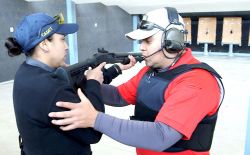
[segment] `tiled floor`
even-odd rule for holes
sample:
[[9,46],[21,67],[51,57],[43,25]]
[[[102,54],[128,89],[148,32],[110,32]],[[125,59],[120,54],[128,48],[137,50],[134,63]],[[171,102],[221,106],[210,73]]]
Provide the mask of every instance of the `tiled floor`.
[[[209,56],[197,55],[197,58],[208,63],[212,66],[222,75],[226,91],[225,99],[221,107],[214,138],[213,145],[211,151],[211,155],[244,155],[244,150],[247,121],[248,108],[250,96],[250,57],[238,57],[216,56]],[[12,102],[12,87],[13,83],[0,83],[0,155],[15,155],[19,154],[18,142],[17,138],[18,136]],[[131,147],[121,144],[113,140],[106,136],[104,136],[99,143],[92,146],[94,155],[105,155],[109,154],[116,155],[135,155],[135,149]],[[106,112],[117,117],[127,119],[133,112],[133,107],[120,108],[106,107]],[[125,72],[112,83],[115,85],[127,80],[131,76],[130,74],[135,73],[137,68],[141,67],[140,64],[130,71]]]

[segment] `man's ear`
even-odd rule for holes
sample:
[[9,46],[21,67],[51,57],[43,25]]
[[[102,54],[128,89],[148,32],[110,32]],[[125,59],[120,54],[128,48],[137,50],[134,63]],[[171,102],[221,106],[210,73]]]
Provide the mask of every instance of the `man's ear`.
[[46,39],[44,40],[43,41],[39,43],[39,47],[43,50],[41,51],[48,52],[48,48],[47,44]]

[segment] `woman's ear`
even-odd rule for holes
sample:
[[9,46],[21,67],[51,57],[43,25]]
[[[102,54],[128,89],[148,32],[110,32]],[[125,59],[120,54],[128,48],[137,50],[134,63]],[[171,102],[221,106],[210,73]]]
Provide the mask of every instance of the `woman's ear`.
[[38,46],[42,49],[42,52],[43,50],[46,54],[48,52],[48,48],[47,44],[46,39],[44,40],[41,42],[40,42]]

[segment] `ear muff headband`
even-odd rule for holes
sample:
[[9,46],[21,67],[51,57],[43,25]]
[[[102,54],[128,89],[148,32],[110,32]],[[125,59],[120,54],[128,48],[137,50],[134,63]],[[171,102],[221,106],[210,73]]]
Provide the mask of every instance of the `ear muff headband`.
[[[162,46],[167,52],[172,53],[176,53],[182,51],[185,47],[184,34],[185,36],[184,26],[179,20],[179,16],[177,11],[175,8],[169,7],[165,7],[168,13],[168,17],[169,21],[170,24],[166,27],[162,37],[163,37],[162,42]],[[183,30],[179,30],[179,29],[173,27],[173,28],[168,29],[170,25],[175,25],[184,27],[183,28]]]

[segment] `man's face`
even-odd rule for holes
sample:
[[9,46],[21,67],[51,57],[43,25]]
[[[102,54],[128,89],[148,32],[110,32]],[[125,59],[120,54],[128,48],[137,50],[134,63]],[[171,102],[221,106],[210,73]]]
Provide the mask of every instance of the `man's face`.
[[[162,31],[159,31],[159,32],[152,36],[143,40],[142,41],[140,47],[141,52],[142,50],[142,55],[145,57],[149,56],[149,57],[145,59],[145,62],[147,66],[154,68],[164,68],[168,66],[172,63],[172,60],[166,58],[163,53],[163,50],[160,51],[156,53],[154,52],[159,51],[157,50],[161,49],[162,35],[163,34]],[[168,55],[169,53],[168,54],[165,50],[165,54]],[[150,56],[152,53],[154,55]]]

